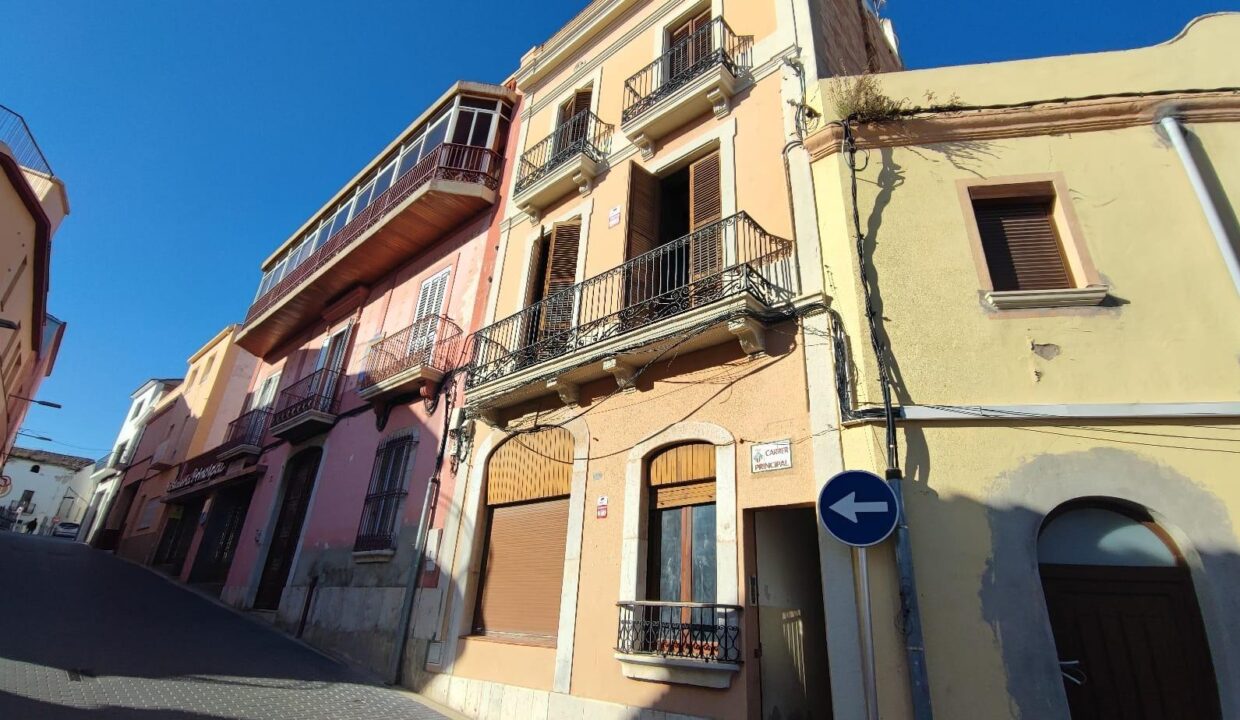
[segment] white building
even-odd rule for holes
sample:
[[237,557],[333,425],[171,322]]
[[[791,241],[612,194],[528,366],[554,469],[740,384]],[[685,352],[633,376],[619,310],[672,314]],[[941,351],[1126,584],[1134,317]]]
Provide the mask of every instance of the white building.
[[106,517],[120,484],[120,478],[138,443],[150,409],[169,391],[180,384],[181,378],[152,378],[144,383],[131,394],[131,403],[113,446],[112,451],[95,462],[90,471],[95,487],[87,510],[82,521],[83,528],[79,538],[87,542],[92,541],[102,525],[98,520]]
[[0,480],[0,507],[16,518],[12,530],[24,530],[25,524],[32,520],[37,523],[37,533],[49,534],[56,522],[79,522],[85,513],[95,488],[92,469],[93,463],[90,459],[40,450],[13,447],[0,472],[5,480]]

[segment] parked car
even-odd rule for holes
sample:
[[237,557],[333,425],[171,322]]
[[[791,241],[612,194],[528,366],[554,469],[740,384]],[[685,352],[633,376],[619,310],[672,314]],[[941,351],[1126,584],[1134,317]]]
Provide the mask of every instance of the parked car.
[[55,527],[51,533],[53,537],[75,539],[79,533],[80,524],[75,522],[60,522]]

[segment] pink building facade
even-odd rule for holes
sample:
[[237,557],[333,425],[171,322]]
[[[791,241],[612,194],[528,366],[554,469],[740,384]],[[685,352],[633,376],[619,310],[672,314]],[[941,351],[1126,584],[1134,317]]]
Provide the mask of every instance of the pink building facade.
[[[268,613],[274,624],[381,674],[397,671],[419,607],[437,607],[441,583],[434,561],[454,479],[455,433],[449,432],[461,404],[469,335],[482,319],[503,209],[499,189],[512,169],[503,156],[515,127],[516,93],[508,87],[465,82],[454,85],[263,264],[264,276],[237,343],[259,357],[246,404],[222,444],[187,463],[185,492],[231,489],[238,495],[227,518],[205,518],[204,542],[221,546],[221,552],[199,552],[199,558],[229,556],[227,569],[209,565],[225,603]],[[184,578],[194,582],[195,570],[187,566]]]

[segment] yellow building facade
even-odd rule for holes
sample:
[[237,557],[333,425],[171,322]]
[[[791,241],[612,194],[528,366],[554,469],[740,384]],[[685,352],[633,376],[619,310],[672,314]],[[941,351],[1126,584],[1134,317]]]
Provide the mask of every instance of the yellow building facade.
[[[875,75],[884,97],[953,105],[852,126],[856,146],[856,207],[864,243],[858,258],[848,140],[832,102],[840,85],[821,84],[826,122],[808,139],[813,171],[840,412],[839,430],[830,433],[846,467],[883,473],[887,466],[878,365],[866,319],[865,272],[880,339],[887,344],[907,521],[934,715],[943,718],[1055,718],[1107,716],[1240,717],[1240,532],[1240,454],[1240,291],[1235,204],[1240,197],[1240,75],[1235,60],[1240,14],[1200,17],[1167,43],[1137,50]],[[884,718],[912,716],[895,554],[889,542],[870,553],[879,706]]]

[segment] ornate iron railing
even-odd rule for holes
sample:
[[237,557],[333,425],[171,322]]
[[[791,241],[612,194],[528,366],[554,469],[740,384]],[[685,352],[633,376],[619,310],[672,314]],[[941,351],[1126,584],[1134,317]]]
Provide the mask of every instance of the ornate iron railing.
[[721,65],[735,76],[751,68],[753,36],[737,36],[721,17],[717,17],[671,47],[651,63],[626,80],[621,121],[627,123],[709,70]]
[[217,454],[225,452],[241,446],[252,446],[261,447],[270,424],[272,413],[269,408],[263,407],[250,410],[242,414],[229,423],[224,441],[216,449]]
[[416,190],[432,180],[437,179],[479,184],[493,190],[498,188],[503,164],[502,156],[486,148],[453,144],[441,144],[399,178],[384,192],[312,254],[254,301],[246,315],[246,324],[273,306],[362,235],[366,231],[383,220],[392,209],[406,199]]
[[638,256],[613,269],[557,293],[475,333],[468,387],[472,387],[734,295],[748,293],[767,306],[790,298],[794,288],[792,242],[768,233],[743,211]]
[[7,145],[18,163],[23,167],[52,178],[54,174],[23,117],[6,106],[0,105],[0,141]]
[[334,414],[337,405],[338,389],[342,375],[340,371],[323,368],[310,374],[294,383],[279,394],[272,418],[273,425],[284,423],[306,412],[315,411]]
[[590,111],[584,110],[561,124],[548,136],[521,155],[515,192],[519,193],[550,174],[576,156],[582,154],[600,163],[609,154],[614,127],[602,121]]
[[617,603],[619,610],[616,650],[621,653],[691,659],[712,662],[741,663],[742,659],[740,639],[740,616],[742,608],[738,606],[704,603],[634,601]]
[[428,316],[374,344],[367,355],[365,366],[359,381],[359,389],[364,389],[415,366],[431,367],[443,371],[456,367],[461,357],[462,331],[458,325],[446,317],[435,315]]

